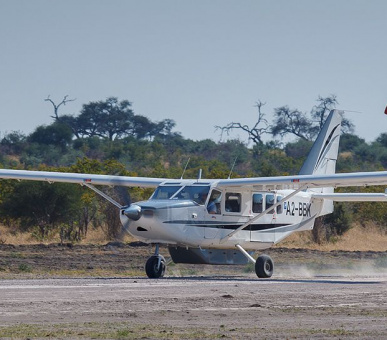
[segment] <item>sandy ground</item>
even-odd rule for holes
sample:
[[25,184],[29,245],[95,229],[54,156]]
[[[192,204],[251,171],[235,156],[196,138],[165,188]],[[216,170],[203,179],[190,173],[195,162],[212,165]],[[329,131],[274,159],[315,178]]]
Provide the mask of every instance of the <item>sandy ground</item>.
[[0,338],[25,339],[59,338],[64,339],[139,339],[215,339],[219,338],[240,339],[308,339],[312,338],[363,339],[387,339],[387,277],[386,254],[382,252],[322,252],[301,250],[275,249],[269,251],[275,262],[276,272],[272,279],[264,280],[257,279],[249,266],[226,267],[173,265],[168,268],[167,278],[156,280],[145,279],[142,273],[143,264],[152,248],[115,245],[86,247],[38,246],[11,247],[2,245],[0,249]]
[[68,329],[69,336],[88,337],[89,329],[99,325],[116,328],[108,336],[113,338],[127,330],[126,337],[163,338],[242,338],[246,339],[269,338],[359,338],[380,339],[387,338],[387,276],[383,277],[282,279],[259,280],[248,277],[231,277],[171,278],[156,280],[140,278],[117,279],[109,278],[18,280],[5,280],[0,283],[0,329],[4,336],[11,335],[7,331],[19,329],[21,325],[32,324],[38,337],[48,325],[55,326],[51,331],[51,337],[66,337],[56,332]]

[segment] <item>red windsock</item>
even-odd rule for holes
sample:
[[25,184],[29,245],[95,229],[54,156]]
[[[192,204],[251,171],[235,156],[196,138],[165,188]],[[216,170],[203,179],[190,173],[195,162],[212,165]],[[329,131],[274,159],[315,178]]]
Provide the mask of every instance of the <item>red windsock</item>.
[[384,112],[387,116],[387,105]]

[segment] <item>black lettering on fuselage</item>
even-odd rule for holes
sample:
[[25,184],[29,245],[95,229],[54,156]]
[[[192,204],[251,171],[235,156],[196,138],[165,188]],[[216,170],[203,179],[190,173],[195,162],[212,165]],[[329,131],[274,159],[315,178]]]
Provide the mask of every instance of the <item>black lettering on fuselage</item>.
[[296,202],[286,202],[286,215],[293,216],[295,216],[297,214],[299,216],[306,217],[310,217],[311,215],[311,203],[305,203],[299,202],[297,207]]

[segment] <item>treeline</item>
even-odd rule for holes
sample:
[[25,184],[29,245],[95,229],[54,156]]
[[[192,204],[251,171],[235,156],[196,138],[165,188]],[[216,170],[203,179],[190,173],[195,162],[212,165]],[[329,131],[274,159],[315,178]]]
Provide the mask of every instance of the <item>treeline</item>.
[[[234,129],[242,129],[246,134],[246,140],[229,140],[216,142],[210,139],[195,141],[183,137],[180,133],[174,132],[175,121],[167,119],[154,123],[146,117],[135,114],[128,100],[120,101],[116,98],[85,104],[78,116],[60,115],[59,110],[68,100],[66,96],[61,103],[56,104],[49,98],[45,99],[54,106],[53,124],[37,127],[29,136],[19,132],[6,133],[0,140],[0,166],[4,168],[27,169],[105,174],[180,178],[187,163],[185,178],[196,178],[199,169],[203,169],[203,176],[209,178],[227,178],[232,168],[232,177],[290,175],[298,172],[311,146],[314,139],[330,110],[337,104],[336,97],[318,98],[316,106],[307,114],[284,106],[275,110],[275,120],[270,124],[262,113],[263,103],[257,102],[257,123],[250,128],[239,121],[216,127],[222,134]],[[80,240],[86,236],[89,228],[102,227],[109,239],[120,237],[121,229],[116,209],[88,189],[75,185],[0,180],[0,221],[14,232],[29,231],[37,238],[44,239],[59,235],[62,242]],[[382,134],[369,144],[353,133],[353,124],[345,119],[345,129],[341,138],[339,159],[337,163],[337,172],[346,172],[384,170],[387,166],[387,134]],[[337,204],[334,214],[319,222],[319,227],[314,230],[316,243],[328,240],[347,231],[354,219],[364,224],[372,220],[383,228],[387,212],[387,206],[382,203],[371,203],[353,204]],[[112,196],[125,205],[128,194],[123,188],[106,188]],[[135,188],[129,190],[133,200],[147,199],[151,191]],[[294,142],[282,143],[281,137],[293,135]],[[269,142],[264,142],[262,137],[266,134],[273,136]],[[385,188],[365,188],[369,190],[383,192]]]

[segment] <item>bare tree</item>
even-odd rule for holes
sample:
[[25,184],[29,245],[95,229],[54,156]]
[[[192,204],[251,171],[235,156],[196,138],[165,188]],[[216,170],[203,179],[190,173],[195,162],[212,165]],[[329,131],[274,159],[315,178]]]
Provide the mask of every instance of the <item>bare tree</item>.
[[[335,108],[338,103],[336,95],[333,94],[327,97],[323,97],[319,96],[317,100],[318,104],[313,107],[311,113],[312,118],[316,120],[317,124],[316,129],[316,135],[322,127],[325,121],[331,110]],[[354,129],[354,125],[347,118],[343,117],[342,124],[342,129],[343,133],[353,133]]]
[[321,129],[326,119],[326,117],[332,109],[334,109],[338,103],[336,95],[331,94],[333,95],[327,97],[323,97],[319,96],[317,100],[318,104],[313,107],[311,113],[312,118],[316,120],[320,129]]
[[273,126],[271,126],[271,132],[274,137],[279,135],[279,136],[283,137],[288,134],[292,134],[296,136],[305,140],[311,140],[314,134],[314,130],[311,122],[304,113],[296,109],[292,111],[288,106],[284,106],[275,109],[276,119]]
[[265,114],[261,112],[261,108],[266,104],[258,100],[256,103],[255,107],[257,107],[257,120],[253,127],[249,127],[248,125],[244,125],[238,122],[232,122],[223,127],[219,126],[215,126],[216,130],[221,130],[221,136],[223,136],[223,133],[227,133],[228,136],[233,129],[240,129],[248,134],[249,140],[252,140],[256,144],[261,144],[263,143],[262,139],[262,135],[267,134],[269,130],[268,121],[264,118]]
[[68,97],[68,95],[64,96],[63,100],[58,104],[54,104],[56,103],[50,98],[50,95],[48,95],[48,96],[44,101],[50,102],[53,105],[54,109],[54,116],[50,116],[57,121],[60,121],[60,118],[58,114],[59,107],[63,105],[63,106],[67,104],[65,103],[71,102],[77,100],[75,99],[67,99]]
[[50,116],[58,123],[61,123],[66,125],[71,129],[73,134],[78,138],[80,137],[77,127],[77,120],[74,116],[70,115],[65,115],[59,116],[59,112],[58,114],[59,108],[63,105],[65,107],[66,103],[75,101],[77,99],[68,99],[68,95],[65,96],[59,104],[57,104],[51,99],[49,95],[44,101],[51,103],[54,109],[54,116]]

